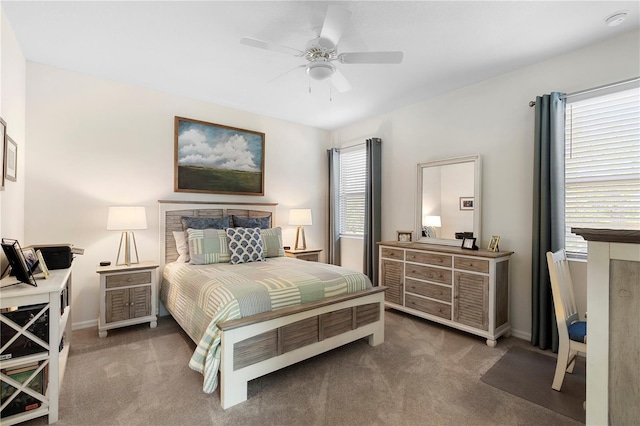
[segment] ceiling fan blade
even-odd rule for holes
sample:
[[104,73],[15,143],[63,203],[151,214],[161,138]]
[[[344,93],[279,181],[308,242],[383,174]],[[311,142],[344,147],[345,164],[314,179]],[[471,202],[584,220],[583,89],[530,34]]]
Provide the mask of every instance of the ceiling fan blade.
[[403,58],[403,51],[391,51],[389,52],[358,52],[342,53],[338,55],[338,62],[346,64],[398,64],[402,62]]
[[323,47],[331,49],[335,48],[349,22],[351,15],[350,11],[341,7],[333,5],[329,5],[327,11],[320,35],[320,43]]
[[352,89],[351,85],[344,75],[337,69],[335,69],[334,73],[331,78],[331,82],[340,93],[348,91]]
[[271,83],[277,80],[278,80],[286,75],[290,74],[292,72],[301,68],[305,68],[309,65],[306,64],[303,64],[290,69],[271,79],[267,81],[267,84]]
[[300,50],[268,42],[248,37],[243,37],[240,41],[241,44],[249,46],[263,49],[277,52],[289,55],[298,56],[304,56],[304,52],[300,51]]

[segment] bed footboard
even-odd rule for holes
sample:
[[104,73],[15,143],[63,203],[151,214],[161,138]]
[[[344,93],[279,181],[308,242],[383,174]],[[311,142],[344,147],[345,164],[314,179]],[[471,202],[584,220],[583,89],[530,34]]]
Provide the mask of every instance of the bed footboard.
[[222,347],[220,392],[222,409],[226,409],[247,399],[247,385],[248,381],[356,340],[367,337],[370,345],[375,346],[384,342],[384,287],[374,287],[357,293],[325,299],[317,302],[226,322],[218,325],[222,333]]

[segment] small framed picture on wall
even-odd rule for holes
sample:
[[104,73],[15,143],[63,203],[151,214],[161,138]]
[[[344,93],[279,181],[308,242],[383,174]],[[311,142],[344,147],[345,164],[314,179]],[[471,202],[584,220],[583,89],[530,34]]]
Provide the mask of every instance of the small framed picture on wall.
[[11,181],[16,182],[17,178],[17,144],[12,140],[10,136],[6,135],[6,140],[4,156],[4,179]]
[[460,210],[474,210],[474,197],[459,197],[459,206]]
[[4,190],[4,155],[6,147],[6,143],[7,125],[5,121],[0,117],[0,190]]

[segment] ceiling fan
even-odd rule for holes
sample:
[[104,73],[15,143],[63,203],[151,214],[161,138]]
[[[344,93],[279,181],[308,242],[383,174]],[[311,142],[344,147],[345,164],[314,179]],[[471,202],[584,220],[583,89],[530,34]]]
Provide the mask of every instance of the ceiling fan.
[[239,42],[245,45],[299,57],[304,57],[309,62],[297,68],[306,68],[307,75],[316,80],[324,80],[329,78],[338,91],[345,92],[351,89],[351,85],[346,78],[332,62],[336,61],[342,64],[398,64],[402,62],[403,56],[403,51],[359,52],[338,53],[337,45],[349,22],[351,11],[338,6],[329,5],[324,21],[318,36],[308,41],[304,51],[244,36]]

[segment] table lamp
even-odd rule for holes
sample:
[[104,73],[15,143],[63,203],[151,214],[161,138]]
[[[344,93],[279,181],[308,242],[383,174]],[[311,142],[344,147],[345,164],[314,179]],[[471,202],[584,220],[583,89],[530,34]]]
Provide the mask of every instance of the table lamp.
[[290,209],[289,214],[289,225],[298,225],[297,230],[295,244],[295,250],[306,250],[306,240],[304,230],[304,225],[312,225],[312,214],[311,209]]
[[[123,206],[109,208],[107,226],[107,230],[121,230],[122,232],[116,260],[116,265],[125,265],[138,264],[139,261],[135,236],[133,230],[142,229],[147,229],[147,224],[145,207]],[[135,252],[135,261],[131,260],[130,240],[133,240],[133,248]],[[119,263],[120,255],[123,243],[124,243],[124,261]]]

